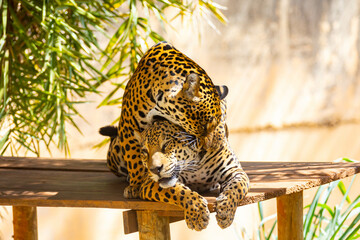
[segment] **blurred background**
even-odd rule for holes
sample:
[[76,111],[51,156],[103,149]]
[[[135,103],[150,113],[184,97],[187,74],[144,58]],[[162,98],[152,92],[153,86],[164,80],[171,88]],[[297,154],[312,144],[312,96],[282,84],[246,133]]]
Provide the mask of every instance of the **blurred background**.
[[[227,25],[212,20],[213,26],[206,24],[195,25],[175,19],[172,23],[173,27],[158,28],[165,39],[204,68],[215,84],[226,84],[230,90],[227,100],[228,106],[228,124],[230,132],[230,142],[241,161],[333,161],[340,158],[360,159],[360,85],[360,0],[325,0],[321,1],[305,0],[218,0],[217,3],[224,7],[221,11],[227,18]],[[38,208],[39,239],[138,239],[138,234],[123,235],[122,210],[98,209],[50,208]],[[102,95],[90,94],[86,96],[89,103],[79,105],[78,110],[86,118],[87,122],[75,117],[74,119],[83,133],[83,136],[69,125],[68,132],[68,139],[71,158],[88,158],[105,159],[107,146],[97,149],[92,148],[104,139],[98,133],[98,128],[112,123],[120,114],[119,106],[98,106],[112,89],[112,85],[105,83],[100,88]],[[208,228],[200,233],[187,229],[184,221],[171,224],[171,239],[216,239],[220,236],[224,239],[257,239],[257,231],[260,220],[257,205],[252,205],[239,208],[233,225],[224,231],[217,226],[214,214]],[[12,239],[12,215],[10,207],[1,208],[0,231],[0,239]],[[274,213],[274,200],[264,202],[264,210],[267,216]],[[40,156],[64,157],[64,153],[54,148],[50,155],[45,149]],[[311,201],[315,191],[305,191],[304,196],[305,205]],[[352,199],[358,195],[357,190],[349,195]],[[121,97],[122,92],[120,88],[114,97]],[[360,189],[358,183],[353,189]],[[335,195],[333,202],[338,201]],[[97,34],[101,41],[101,34]]]

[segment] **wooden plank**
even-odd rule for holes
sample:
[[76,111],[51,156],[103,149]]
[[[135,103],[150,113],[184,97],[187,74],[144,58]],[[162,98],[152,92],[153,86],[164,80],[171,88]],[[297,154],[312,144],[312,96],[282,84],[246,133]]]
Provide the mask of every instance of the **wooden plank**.
[[53,158],[55,159],[49,158],[42,158],[20,157],[6,157],[0,156],[0,168],[17,169],[27,169],[31,170],[32,169],[37,170],[35,169],[46,170],[66,170],[71,171],[106,172],[110,172],[106,165],[106,160],[92,159],[94,160],[88,159],[73,159],[71,160],[67,159]]
[[[87,197],[92,198],[96,195],[89,196],[85,194],[84,199],[80,200],[76,199],[55,200],[50,198],[42,199],[26,199],[22,198],[16,199],[2,199],[0,193],[0,205],[11,206],[23,206],[56,207],[62,207],[95,208],[103,208],[124,209],[147,210],[147,209],[156,210],[164,210],[168,211],[177,210],[181,210],[178,206],[172,205],[164,203],[148,201],[140,200],[136,199],[123,201],[124,200],[90,200],[85,198]],[[108,198],[111,199],[111,197]]]
[[[97,171],[110,172],[106,166],[106,160],[98,159],[74,159],[48,158],[15,157],[6,157],[0,156],[0,168],[6,168],[41,169],[58,170],[81,171]],[[241,162],[241,163],[245,171],[249,174],[270,174],[278,171],[282,172],[288,170],[289,172],[303,170],[317,170],[319,169],[323,171],[327,169],[337,168],[341,168],[344,163],[320,162],[262,162],[256,161],[246,162]],[[359,166],[357,163],[345,163],[349,165]]]
[[159,216],[158,212],[156,211],[137,211],[137,216],[139,232],[140,240],[170,240],[170,234],[169,217],[165,216]]
[[[160,204],[151,202],[138,200],[130,200],[123,198],[122,193],[127,184],[117,180],[119,179],[111,174],[103,173],[97,173],[99,174],[80,172],[58,172],[54,174],[50,171],[45,171],[33,170],[29,171],[23,170],[0,170],[0,178],[6,179],[6,181],[0,181],[0,202],[4,203],[7,199],[14,200],[10,203],[18,205],[29,204],[36,206],[72,206],[78,207],[80,203],[88,207],[113,207],[138,209],[142,206],[155,207],[154,204]],[[276,183],[272,186],[271,183],[262,183],[260,188],[258,183],[253,182],[251,191],[248,198],[243,204],[247,204],[261,199],[265,199],[278,196],[286,193],[286,187],[292,187],[293,191],[298,190],[292,186],[296,184],[300,186],[304,182]],[[207,196],[210,210],[213,210],[212,205],[215,201],[215,196]],[[167,209],[179,209],[178,207],[167,205]],[[161,206],[156,206],[156,210],[166,210]],[[12,183],[9,187],[8,181]],[[15,204],[15,200],[20,200]]]
[[[123,179],[117,177],[108,171],[93,172],[99,168],[100,161],[91,167],[89,171],[81,169],[83,165],[87,164],[88,160],[68,160],[68,164],[62,165],[55,162],[50,168],[46,166],[51,159],[37,159],[21,158],[18,165],[9,163],[18,163],[17,158],[0,158],[0,194],[0,205],[31,206],[52,206],[75,207],[99,207],[143,210],[147,209],[158,210],[178,211],[180,208],[172,205],[147,201],[124,199],[123,191],[127,184]],[[251,191],[240,205],[244,205],[280,196],[297,192],[352,175],[360,171],[360,163],[353,164],[345,163],[307,163],[245,162],[249,170],[245,170],[249,174]],[[210,212],[214,210],[215,196],[207,193],[203,193],[209,203]],[[29,168],[23,164],[29,164]]]
[[295,193],[281,196],[277,198],[277,208],[278,230],[278,240],[286,240],[290,239],[295,240],[303,240],[303,191]]
[[[280,170],[275,168],[264,173],[255,175],[248,172],[252,182],[274,182],[291,180],[300,181],[314,180],[314,179],[318,180],[322,182],[327,182],[350,176],[359,172],[360,170],[360,164],[349,164],[343,163],[340,167],[324,170],[319,167],[314,169],[301,170],[297,170],[293,169],[288,171]],[[69,174],[80,176],[84,178],[90,178],[94,176],[99,177],[107,176],[105,177],[109,179],[111,178],[115,181],[112,182],[119,182],[125,179],[117,178],[110,173],[111,172],[98,173],[95,175],[91,172],[85,172],[84,174],[76,173],[72,174],[71,172],[67,171],[61,171],[61,173],[55,173],[51,171],[29,169],[34,171],[32,177],[34,180],[37,176],[39,180],[44,177],[49,178],[63,179],[67,179]],[[13,170],[18,170],[17,174],[23,174],[28,173],[32,174],[28,170],[22,169],[1,169],[3,177],[8,172],[11,176]],[[2,182],[6,184],[6,182]],[[320,180],[325,179],[322,181]]]
[[333,172],[341,169],[345,167],[345,168],[354,167],[355,170],[359,167],[359,163],[290,163],[279,163],[275,162],[272,164],[268,163],[264,165],[258,162],[256,162],[249,164],[242,164],[244,169],[248,175],[264,175],[262,174],[274,175],[276,174],[298,176],[296,175],[305,176],[303,175],[309,176],[313,173],[317,172],[324,175],[333,174]]
[[[11,187],[2,186],[0,193],[0,203],[5,204],[11,200],[10,205],[19,200],[18,205],[24,204],[51,206],[73,206],[77,207],[82,204],[88,207],[99,207],[130,208],[138,209],[142,205],[150,207],[150,203],[152,207],[158,210],[163,210],[163,206],[154,206],[159,203],[145,201],[124,199],[122,195],[122,191],[127,184],[115,184],[115,188],[112,188],[109,182],[103,185],[98,182],[100,179],[95,178],[94,182],[90,181],[86,182],[77,181],[76,176],[68,177],[73,180],[77,186],[72,190],[71,185],[62,180],[53,184],[48,181],[44,184],[35,185],[31,186],[32,184],[28,178],[25,182],[30,184],[23,188],[16,189]],[[260,183],[252,182],[251,187],[251,191],[241,205],[252,203],[279,196],[284,194],[299,191],[318,185],[322,182],[316,181],[312,181],[304,182],[299,182]],[[207,197],[210,205],[214,202],[215,197]],[[166,209],[179,209],[170,207]]]
[[72,207],[102,207],[109,208],[132,209],[179,210],[179,207],[167,204],[136,199],[125,199],[123,196],[123,191],[127,183],[110,173],[76,172],[59,171],[21,170],[0,169],[0,205],[6,205],[47,206]]
[[[141,239],[157,237],[149,234],[148,227],[147,221],[153,219],[160,226],[168,226],[168,222],[183,220],[183,211],[178,207],[163,203],[123,198],[123,191],[127,184],[124,179],[118,178],[108,171],[103,160],[81,160],[14,158],[0,157],[0,205],[12,205],[16,208],[23,206],[88,207],[118,208],[123,209],[146,210],[141,212],[142,219],[138,219],[138,215],[131,214],[127,216],[128,227],[127,232],[137,231],[139,222],[142,222]],[[303,191],[303,190],[353,175],[360,172],[360,163],[306,163],[292,162],[288,163],[278,162],[244,162],[243,167],[249,176],[251,184],[251,190],[240,206],[261,201],[272,198],[278,197],[279,212],[283,210],[285,218],[289,216],[284,209],[293,209],[285,204],[292,200],[287,199]],[[216,196],[206,193],[204,195],[209,203],[208,207],[212,213],[215,209]],[[159,238],[164,239],[170,238],[165,231]],[[290,225],[283,228],[291,228]],[[289,212],[291,216],[295,213]]]
[[37,214],[36,207],[22,206],[13,206],[13,218],[14,236],[14,240],[37,240],[38,238],[37,225]]

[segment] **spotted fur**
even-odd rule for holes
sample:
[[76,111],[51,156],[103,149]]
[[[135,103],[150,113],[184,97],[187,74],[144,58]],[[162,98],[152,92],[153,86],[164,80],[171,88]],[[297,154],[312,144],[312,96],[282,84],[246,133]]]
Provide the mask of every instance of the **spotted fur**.
[[205,228],[208,222],[208,212],[206,200],[200,195],[180,182],[174,186],[166,188],[150,174],[142,159],[141,145],[134,132],[142,132],[150,127],[155,122],[161,122],[163,119],[180,128],[183,133],[178,140],[185,141],[188,136],[193,136],[192,141],[187,141],[193,144],[195,139],[196,145],[205,150],[212,151],[216,137],[215,131],[222,119],[221,100],[227,95],[227,88],[214,85],[204,70],[193,61],[169,44],[164,42],[156,45],[148,50],[140,61],[134,74],[127,84],[123,98],[122,110],[118,127],[116,129],[109,127],[99,130],[103,135],[110,136],[111,140],[107,157],[107,163],[110,170],[119,176],[123,175],[128,177],[129,185],[124,192],[125,198],[139,198],[167,202],[183,207],[187,221],[189,227],[198,230]]

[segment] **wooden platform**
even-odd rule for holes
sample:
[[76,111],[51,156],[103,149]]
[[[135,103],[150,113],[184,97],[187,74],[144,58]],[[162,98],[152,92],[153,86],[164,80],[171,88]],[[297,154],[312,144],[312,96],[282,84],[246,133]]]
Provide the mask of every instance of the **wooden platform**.
[[[124,180],[113,175],[107,168],[104,160],[78,160],[25,158],[7,157],[0,157],[0,205],[6,205],[28,207],[92,207],[140,210],[142,215],[148,211],[156,212],[159,218],[168,217],[168,221],[181,219],[182,213],[180,208],[169,204],[139,200],[131,200],[123,198],[123,191],[127,184]],[[271,198],[278,197],[278,215],[280,206],[283,210],[291,207],[283,205],[283,202],[291,202],[302,201],[302,191],[314,187],[356,174],[360,172],[360,163],[327,163],[271,162],[242,162],[243,168],[249,176],[251,184],[251,190],[241,205],[259,202]],[[128,232],[137,230],[138,226],[132,222],[136,221],[136,216],[132,212],[125,214],[127,223],[135,226],[125,226]],[[208,200],[210,212],[215,210],[215,196],[204,194]],[[283,226],[279,218],[279,228]],[[301,225],[302,223],[302,205],[301,207]],[[285,218],[290,217],[283,213]],[[279,239],[283,239],[279,233]],[[281,196],[285,197],[282,202]],[[298,209],[296,214],[300,214]]]

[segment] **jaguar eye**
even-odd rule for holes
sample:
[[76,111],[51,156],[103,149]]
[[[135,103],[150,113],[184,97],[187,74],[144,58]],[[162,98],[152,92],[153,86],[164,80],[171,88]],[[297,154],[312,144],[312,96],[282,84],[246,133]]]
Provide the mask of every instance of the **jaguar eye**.
[[166,149],[169,145],[170,141],[166,142],[165,142],[162,147],[161,150],[162,153],[165,153]]

